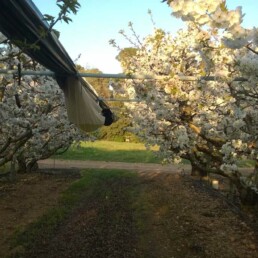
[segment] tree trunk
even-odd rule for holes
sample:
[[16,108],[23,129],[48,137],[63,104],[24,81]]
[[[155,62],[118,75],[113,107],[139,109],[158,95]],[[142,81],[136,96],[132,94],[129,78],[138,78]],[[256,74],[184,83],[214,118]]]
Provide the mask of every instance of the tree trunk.
[[258,204],[258,194],[252,189],[249,187],[245,187],[247,188],[242,187],[239,192],[240,194],[240,199],[242,203],[242,204],[247,205],[249,205],[253,206]]
[[23,156],[21,156],[17,158],[18,164],[18,172],[21,173],[29,173],[34,172],[38,170],[38,167],[37,160],[31,160],[30,162],[26,162],[26,161]]
[[17,156],[18,168],[17,172],[20,173],[26,173],[26,162],[24,158],[22,157],[24,156],[19,156],[18,158]]
[[[258,205],[258,194],[255,190],[250,187],[240,184],[239,190],[241,202],[246,205]],[[258,160],[256,160],[256,161],[252,177],[252,181],[253,180],[256,187],[257,189],[258,187]]]
[[39,167],[38,168],[38,164],[36,160],[34,160],[28,163],[26,168],[26,172],[31,173],[32,172],[36,172],[37,171]]
[[16,168],[15,164],[16,162],[14,158],[11,162],[10,170],[9,175],[9,180],[11,181],[15,181],[16,179]]
[[204,169],[202,169],[194,164],[195,163],[191,162],[192,169],[191,170],[191,175],[193,176],[197,176],[203,178],[201,179],[206,179],[208,176],[207,170],[206,172]]
[[5,88],[6,87],[0,86],[0,102],[2,102],[4,96]]
[[258,188],[258,160],[255,160],[255,165],[253,173],[255,175],[253,176],[256,187]]

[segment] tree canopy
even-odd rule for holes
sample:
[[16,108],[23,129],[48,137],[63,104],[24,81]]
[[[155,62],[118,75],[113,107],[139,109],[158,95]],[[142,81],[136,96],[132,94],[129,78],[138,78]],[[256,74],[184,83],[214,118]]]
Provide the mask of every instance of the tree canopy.
[[[258,186],[257,173],[258,164],[250,177],[243,177],[239,171],[239,160],[248,158],[253,160],[257,163],[257,131],[258,127],[257,98],[257,58],[258,36],[257,29],[247,29],[242,27],[243,14],[240,6],[234,10],[228,10],[225,1],[209,1],[205,0],[191,1],[167,1],[172,9],[172,14],[186,22],[186,29],[179,30],[177,34],[173,36],[157,27],[153,34],[147,36],[141,44],[132,58],[127,59],[125,73],[132,74],[146,74],[156,76],[163,76],[163,80],[128,80],[124,85],[124,89],[130,98],[139,99],[140,102],[131,102],[126,104],[134,120],[134,132],[150,145],[155,144],[160,145],[160,152],[166,162],[179,162],[183,159],[190,160],[192,167],[192,172],[205,176],[209,173],[217,173],[230,179],[242,195],[242,199],[257,201]],[[195,81],[188,81],[182,80],[182,76],[189,76],[196,77]],[[202,76],[212,76],[213,80],[197,79]],[[234,80],[239,77],[243,80]],[[250,193],[247,198],[246,192]]]

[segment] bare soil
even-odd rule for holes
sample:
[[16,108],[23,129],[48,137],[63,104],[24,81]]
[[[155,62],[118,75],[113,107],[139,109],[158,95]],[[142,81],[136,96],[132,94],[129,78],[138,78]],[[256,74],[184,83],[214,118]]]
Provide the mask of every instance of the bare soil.
[[74,180],[78,179],[78,175],[75,174],[66,176],[67,175],[51,175],[36,173],[34,174],[22,174],[18,175],[17,181],[13,183],[0,182],[0,257],[5,257],[10,252],[9,247],[9,242],[11,237],[17,230],[21,230],[44,214],[49,209],[56,205],[61,194]]
[[[234,203],[229,202],[221,192],[213,189],[204,182],[181,173],[167,173],[159,171],[147,172],[142,168],[137,181],[132,181],[128,179],[106,182],[106,188],[111,192],[112,200],[104,199],[97,196],[81,200],[79,205],[75,207],[69,216],[59,227],[50,239],[38,239],[39,244],[32,250],[24,250],[22,246],[10,248],[10,239],[17,229],[23,229],[57,204],[60,195],[73,181],[78,179],[78,173],[55,173],[49,168],[50,175],[44,174],[28,174],[20,175],[16,183],[0,183],[0,257],[36,257],[77,258],[81,257],[118,258],[126,257],[143,258],[186,258],[190,257],[251,258],[258,257],[257,216]],[[127,198],[128,188],[137,192],[137,198],[132,201]]]

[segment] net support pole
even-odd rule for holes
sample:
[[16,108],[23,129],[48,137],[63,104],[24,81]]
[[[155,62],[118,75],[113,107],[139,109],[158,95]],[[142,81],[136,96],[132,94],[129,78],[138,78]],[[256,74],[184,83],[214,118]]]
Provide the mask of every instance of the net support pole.
[[[77,73],[77,76],[89,78],[103,78],[132,79],[142,79],[157,80],[161,80],[167,78],[169,77],[167,76],[162,76],[142,75],[136,75],[116,74],[110,74],[100,73],[98,74],[94,73]],[[188,76],[179,75],[175,76],[180,80],[185,81],[216,81],[220,79],[219,77],[213,76]],[[26,75],[35,76],[54,76],[55,74],[54,72],[48,71],[35,71],[30,70],[26,71],[21,71],[22,76]],[[18,74],[18,70],[14,70],[0,69],[0,74]],[[245,78],[241,77],[237,77],[232,80],[242,82],[249,81]]]

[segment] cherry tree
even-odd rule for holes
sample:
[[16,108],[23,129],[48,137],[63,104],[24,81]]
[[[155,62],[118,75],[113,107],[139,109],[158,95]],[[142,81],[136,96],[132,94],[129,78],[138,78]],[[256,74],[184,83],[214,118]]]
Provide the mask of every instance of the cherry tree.
[[[228,153],[231,147],[231,154],[225,156],[235,156],[235,158],[242,158],[246,156],[253,158],[256,162],[254,174],[249,178],[244,178],[241,183],[257,192],[258,181],[257,180],[258,169],[257,160],[257,127],[258,123],[257,102],[257,65],[258,59],[257,54],[258,32],[257,28],[247,29],[242,26],[243,17],[242,8],[238,7],[234,10],[227,10],[226,1],[205,1],[201,0],[195,1],[176,1],[168,1],[173,11],[173,15],[179,17],[188,22],[194,22],[198,29],[204,31],[210,31],[219,35],[218,39],[219,43],[222,48],[228,48],[233,50],[233,58],[226,76],[224,76],[223,81],[228,84],[232,95],[235,99],[242,118],[238,120],[238,124],[241,128],[242,134],[240,138],[224,146]],[[239,83],[233,82],[233,76],[242,76],[247,81]],[[212,64],[214,59],[204,50],[203,52],[206,59]]]
[[244,201],[256,201],[257,195],[257,171],[249,178],[243,177],[239,171],[238,164],[239,159],[246,158],[257,159],[257,150],[256,146],[257,136],[257,85],[256,72],[257,66],[256,39],[257,35],[256,29],[250,30],[241,27],[242,17],[241,8],[231,11],[227,9],[224,1],[189,1],[169,1],[175,16],[180,17],[186,22],[187,28],[180,31],[174,36],[159,29],[155,29],[154,34],[146,37],[143,43],[139,45],[136,55],[126,62],[125,72],[129,74],[148,74],[160,80],[131,80],[126,82],[125,89],[130,97],[139,99],[139,103],[128,103],[127,105],[134,119],[136,133],[147,141],[148,145],[155,144],[160,145],[160,154],[169,162],[179,162],[183,159],[190,160],[192,167],[192,173],[205,176],[209,173],[216,173],[229,178],[235,185],[239,191]]
[[[86,134],[81,133],[74,125],[69,122],[64,103],[64,98],[63,93],[53,78],[49,77],[41,77],[23,76],[18,84],[18,80],[11,75],[2,75],[1,78],[0,118],[1,122],[0,133],[0,165],[13,161],[18,162],[19,170],[24,172],[29,171],[34,168],[38,160],[48,158],[59,150],[64,150],[68,148],[72,142],[90,138]],[[33,61],[23,54],[15,55],[20,50],[12,45],[5,44],[1,44],[1,67],[5,69],[12,69],[17,68],[18,62],[23,61],[24,69],[43,70],[44,68]],[[6,39],[1,35],[1,41],[7,43]]]
[[[67,114],[64,103],[64,97],[62,92],[53,78],[47,77],[40,77],[24,76],[21,78],[15,78],[11,75],[1,75],[0,80],[0,118],[1,122],[0,131],[0,166],[9,162],[18,163],[18,170],[25,172],[30,171],[35,167],[38,160],[48,158],[59,150],[65,151],[72,142],[89,139],[89,135],[83,133],[68,121]],[[21,47],[18,48],[13,45],[0,32],[0,65],[1,69],[17,69],[20,62],[23,66],[23,69],[38,70],[43,70],[45,69],[23,53],[28,48],[37,48],[37,41],[30,45],[25,42],[15,42]],[[70,1],[57,1],[57,6],[59,11],[56,17],[46,14],[43,17],[49,25],[47,29],[41,31],[41,37],[45,37],[49,33],[53,31],[57,34],[60,33],[53,29],[57,22],[62,21],[68,23],[73,20],[69,17],[71,13],[76,14],[81,6],[77,0]]]

